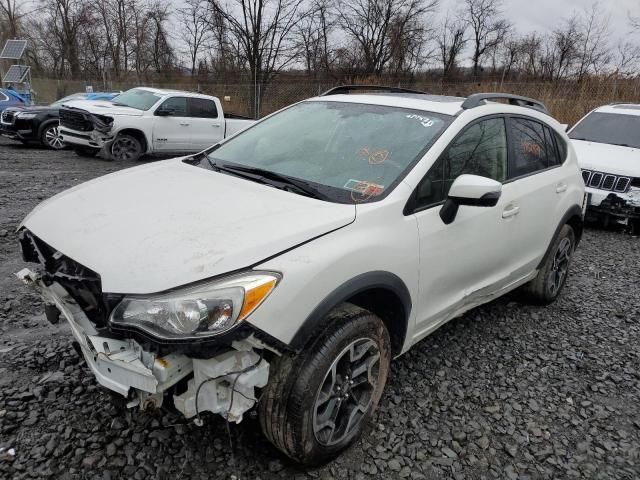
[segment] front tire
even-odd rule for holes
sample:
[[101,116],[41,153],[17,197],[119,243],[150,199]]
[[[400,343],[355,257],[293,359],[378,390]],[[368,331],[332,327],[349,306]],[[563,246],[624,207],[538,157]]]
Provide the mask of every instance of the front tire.
[[377,406],[387,379],[391,356],[389,334],[381,319],[366,310],[350,304],[344,304],[329,314],[327,328],[321,333],[298,355],[278,357],[272,364],[272,373],[259,404],[260,423],[265,436],[279,449],[288,456],[301,464],[316,465],[329,461],[358,439]]
[[109,147],[109,152],[112,159],[126,161],[136,161],[144,154],[142,144],[138,138],[127,134],[119,134]]
[[576,244],[576,237],[573,229],[570,225],[565,224],[560,231],[544,263],[538,273],[537,277],[522,287],[521,293],[524,300],[534,304],[547,305],[556,300],[565,285]]
[[45,126],[42,131],[40,139],[42,144],[46,147],[53,150],[61,150],[67,147],[67,145],[62,139],[62,137],[59,131],[59,126],[57,122],[55,123],[51,123]]

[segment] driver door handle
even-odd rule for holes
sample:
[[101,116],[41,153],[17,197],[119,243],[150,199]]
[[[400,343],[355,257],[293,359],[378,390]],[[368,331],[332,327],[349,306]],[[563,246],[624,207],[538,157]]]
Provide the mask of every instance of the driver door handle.
[[188,122],[180,122],[180,125],[183,126],[188,126],[191,124]]
[[519,214],[520,208],[516,206],[512,205],[508,206],[503,210],[502,217],[504,219],[510,218],[515,216]]

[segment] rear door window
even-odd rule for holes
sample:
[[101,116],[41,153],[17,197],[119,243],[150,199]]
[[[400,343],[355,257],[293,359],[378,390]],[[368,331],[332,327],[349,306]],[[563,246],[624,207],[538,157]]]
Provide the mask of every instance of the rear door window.
[[545,127],[540,123],[536,121],[522,118],[510,118],[511,134],[511,140],[513,147],[513,154],[510,158],[509,165],[509,178],[515,178],[531,174],[549,167],[550,163],[549,158],[549,150],[545,133]]
[[203,118],[217,118],[218,114],[215,102],[211,100],[199,98],[188,98],[189,104],[190,117]]

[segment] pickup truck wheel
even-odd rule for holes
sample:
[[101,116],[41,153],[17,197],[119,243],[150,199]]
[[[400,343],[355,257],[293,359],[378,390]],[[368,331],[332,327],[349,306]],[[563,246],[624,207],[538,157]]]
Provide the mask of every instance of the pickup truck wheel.
[[141,157],[143,153],[143,149],[140,140],[133,136],[125,134],[119,134],[110,146],[110,152],[111,156],[114,160],[135,161]]
[[79,147],[74,147],[74,152],[78,155],[82,157],[86,157],[89,158],[97,156],[101,149],[83,146],[77,146]]
[[330,460],[358,439],[377,406],[387,379],[390,362],[390,342],[387,330],[381,319],[366,310],[350,304],[345,304],[329,314],[327,330],[318,335],[299,355],[278,357],[272,364],[272,374],[259,403],[259,416],[262,429],[265,435],[277,448],[296,461],[308,465],[318,465]]
[[62,141],[62,137],[59,131],[59,127],[57,122],[45,126],[42,131],[40,139],[42,144],[47,147],[54,150],[60,150],[66,148],[67,144]]
[[536,304],[547,305],[553,302],[559,295],[565,285],[576,244],[574,229],[569,225],[564,225],[559,234],[555,240],[550,252],[538,273],[537,277],[527,284],[523,286],[520,293],[523,300]]

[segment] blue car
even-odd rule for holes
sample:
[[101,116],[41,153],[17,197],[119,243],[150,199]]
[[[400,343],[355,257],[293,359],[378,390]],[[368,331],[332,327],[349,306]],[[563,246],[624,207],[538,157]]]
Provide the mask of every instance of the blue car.
[[97,92],[93,93],[77,93],[62,98],[47,106],[33,106],[29,107],[25,105],[8,107],[0,114],[0,135],[25,143],[39,143],[44,146],[56,150],[64,149],[66,145],[62,140],[58,131],[59,117],[59,109],[64,103],[74,100],[96,100],[109,101],[121,93],[119,92]]
[[5,109],[9,107],[23,107],[28,105],[27,99],[19,94],[15,90],[0,88],[0,113]]

